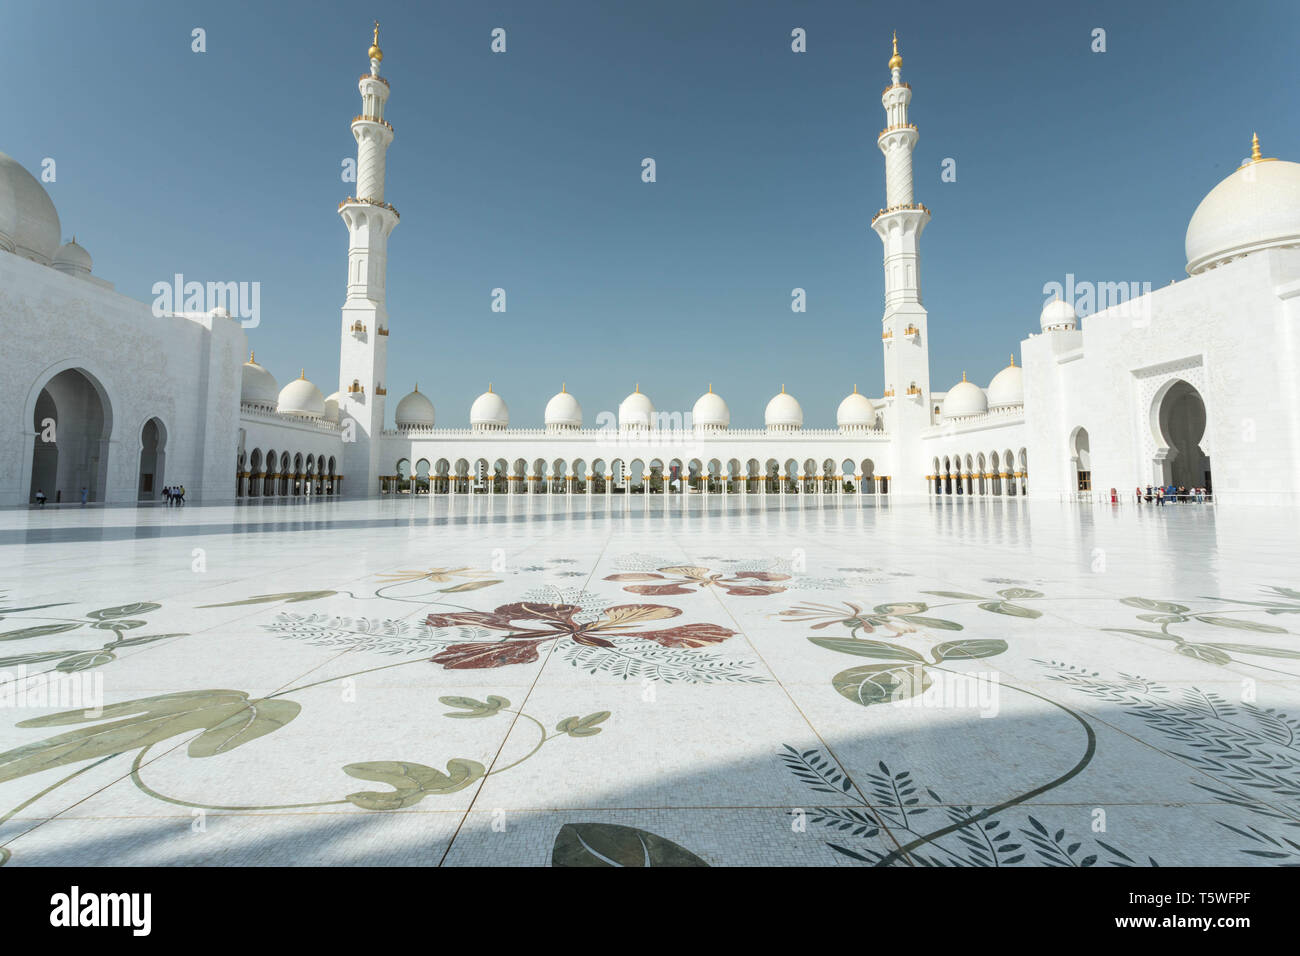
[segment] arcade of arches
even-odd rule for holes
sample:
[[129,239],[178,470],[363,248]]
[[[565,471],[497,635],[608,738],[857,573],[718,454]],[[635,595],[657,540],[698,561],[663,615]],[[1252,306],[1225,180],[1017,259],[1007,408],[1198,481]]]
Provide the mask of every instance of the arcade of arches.
[[932,495],[946,495],[1015,497],[1028,495],[1027,451],[1022,447],[1016,454],[1009,450],[948,455],[933,458],[933,474],[927,476],[927,484]]
[[394,474],[380,477],[380,493],[455,494],[715,494],[719,495],[852,494],[888,495],[890,484],[889,476],[877,476],[871,459],[835,461],[757,460],[683,459],[597,459],[593,461],[556,459],[552,461],[480,457],[474,460],[440,458],[434,462],[422,457],[413,466],[407,457],[397,461]]
[[314,455],[309,453],[255,449],[250,453],[238,455],[236,476],[236,498],[244,498],[337,495],[342,493],[342,476],[337,474],[336,456]]

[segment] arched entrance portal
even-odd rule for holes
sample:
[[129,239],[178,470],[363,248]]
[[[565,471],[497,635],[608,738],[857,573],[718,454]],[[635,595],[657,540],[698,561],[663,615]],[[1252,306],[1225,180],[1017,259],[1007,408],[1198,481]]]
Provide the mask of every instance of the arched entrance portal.
[[1207,448],[1203,446],[1207,424],[1206,408],[1200,393],[1186,381],[1175,380],[1158,393],[1153,406],[1153,427],[1156,437],[1157,449],[1153,466],[1153,478],[1165,485],[1212,488],[1210,459]]
[[166,437],[165,428],[159,419],[151,418],[142,428],[138,486],[138,499],[142,501],[152,500],[158,497],[163,486]]
[[1075,490],[1079,492],[1088,492],[1092,490],[1092,481],[1090,455],[1090,440],[1087,430],[1082,427],[1077,427],[1072,435],[1071,444],[1072,463],[1075,471]]
[[44,491],[49,501],[75,502],[80,500],[81,489],[87,489],[87,501],[103,501],[106,482],[109,441],[112,426],[111,411],[101,387],[80,369],[65,369],[52,377],[38,395],[33,416],[35,439],[29,495],[33,501],[38,489]]

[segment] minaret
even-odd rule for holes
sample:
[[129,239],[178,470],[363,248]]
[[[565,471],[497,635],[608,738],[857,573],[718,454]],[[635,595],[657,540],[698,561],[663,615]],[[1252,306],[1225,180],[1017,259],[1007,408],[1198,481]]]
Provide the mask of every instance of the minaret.
[[918,138],[917,128],[907,119],[912,90],[901,78],[902,61],[895,32],[889,68],[892,82],[881,95],[887,123],[877,139],[886,162],[886,204],[873,219],[872,226],[882,240],[885,281],[885,304],[882,333],[886,393],[888,405],[887,423],[893,437],[895,478],[901,493],[920,493],[920,487],[912,488],[910,483],[926,473],[921,461],[917,433],[934,421],[930,401],[928,350],[928,317],[921,298],[919,239],[931,216],[927,208],[914,200],[912,153]]
[[384,200],[386,152],[394,137],[393,127],[383,118],[390,85],[379,73],[383,55],[378,43],[378,21],[369,51],[370,71],[358,80],[363,109],[350,125],[357,144],[356,193],[339,204],[339,212],[349,231],[347,298],[342,308],[340,364],[340,423],[353,434],[344,433],[343,493],[351,497],[367,497],[377,493],[380,472],[379,447],[383,428],[388,320],[385,304],[387,240],[400,218],[395,208]]

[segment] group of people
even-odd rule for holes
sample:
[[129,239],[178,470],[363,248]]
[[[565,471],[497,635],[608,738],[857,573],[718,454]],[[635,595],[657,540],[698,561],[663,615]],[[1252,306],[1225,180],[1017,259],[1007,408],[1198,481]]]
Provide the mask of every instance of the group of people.
[[1190,502],[1194,501],[1200,503],[1204,502],[1208,496],[1208,490],[1202,487],[1196,487],[1189,489],[1183,486],[1146,486],[1145,490],[1140,486],[1135,489],[1136,501],[1140,504],[1144,502],[1162,505],[1171,501],[1178,503]]
[[[43,490],[38,488],[34,496],[37,507],[43,508],[47,501],[47,497]],[[83,507],[88,503],[88,488],[83,486],[80,493],[80,502]],[[56,491],[56,502],[61,502],[61,490]]]
[[177,486],[165,486],[162,493],[166,504],[170,506],[184,505],[185,489],[182,484]]

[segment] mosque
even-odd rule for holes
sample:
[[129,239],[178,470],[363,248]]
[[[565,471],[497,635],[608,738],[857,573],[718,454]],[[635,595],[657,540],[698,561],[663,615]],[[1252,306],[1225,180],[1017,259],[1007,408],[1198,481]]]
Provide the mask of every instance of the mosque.
[[918,136],[895,37],[878,143],[885,164],[886,202],[871,222],[883,245],[885,297],[881,331],[885,389],[879,397],[850,391],[831,426],[806,428],[800,402],[782,387],[766,406],[764,430],[731,429],[728,404],[709,387],[689,414],[659,412],[639,385],[611,412],[588,424],[578,399],[564,388],[545,405],[544,429],[512,429],[506,398],[491,388],[474,401],[467,426],[438,427],[432,397],[417,386],[397,402],[388,428],[386,355],[392,329],[385,304],[386,248],[400,215],[385,197],[386,153],[394,138],[377,29],[358,85],[363,107],[350,125],[357,144],[357,192],[338,205],[349,239],[337,389],[327,396],[302,374],[283,385],[254,358],[246,332],[228,311],[170,312],[127,298],[93,272],[91,255],[74,240],[63,244],[60,216],[38,179],[0,153],[0,384],[14,400],[4,414],[11,439],[0,446],[0,505],[26,505],[41,489],[51,500],[121,504],[158,499],[164,485],[184,482],[190,499],[205,503],[298,496],[613,494],[806,495],[1003,497],[1089,495],[1153,483],[1207,487],[1221,501],[1300,502],[1300,164],[1262,157],[1256,140],[1251,159],[1212,189],[1196,208],[1186,232],[1187,279],[1078,318],[1068,295],[1043,307],[1039,327],[985,387],[964,378],[944,392],[930,389],[928,315],[922,299],[920,240],[931,213],[914,195],[912,155]]

